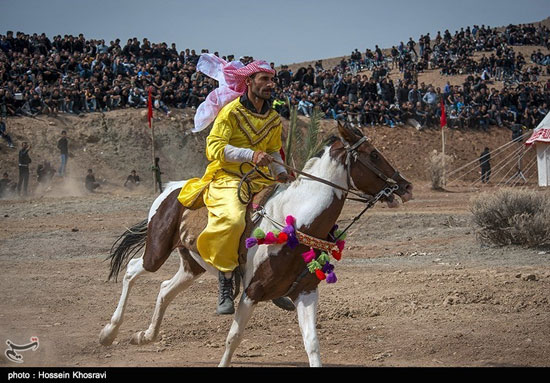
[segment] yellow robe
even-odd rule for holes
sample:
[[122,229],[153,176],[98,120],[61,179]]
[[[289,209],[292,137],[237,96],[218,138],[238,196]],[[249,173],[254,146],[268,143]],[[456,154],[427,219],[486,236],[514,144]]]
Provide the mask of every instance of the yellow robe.
[[[281,149],[282,124],[277,112],[271,109],[265,114],[253,113],[242,105],[238,98],[225,106],[219,113],[207,139],[206,156],[210,162],[202,178],[195,178],[188,181],[181,190],[178,199],[187,208],[196,208],[206,205],[209,212],[207,228],[197,238],[197,248],[205,261],[223,272],[230,272],[238,266],[238,253],[239,241],[245,227],[246,206],[238,200],[237,190],[240,179],[236,174],[240,173],[240,163],[225,162],[224,149],[227,144],[237,147],[263,151],[268,153],[277,152]],[[252,193],[256,193],[273,182],[262,178],[251,180]],[[265,166],[264,173],[269,174],[269,169]],[[250,166],[246,166],[244,172],[251,170]]]

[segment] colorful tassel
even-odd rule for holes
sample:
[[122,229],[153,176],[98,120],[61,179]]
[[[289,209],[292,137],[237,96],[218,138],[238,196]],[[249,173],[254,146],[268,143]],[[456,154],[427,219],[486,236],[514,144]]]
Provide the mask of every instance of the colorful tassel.
[[277,243],[277,239],[273,233],[272,232],[268,232],[265,236],[264,243],[270,245],[268,244],[272,244]]
[[255,237],[257,239],[263,239],[265,238],[265,234],[263,230],[260,228],[256,228],[253,233],[253,237]]
[[295,230],[293,226],[292,225],[288,225],[283,228],[282,232],[286,233],[287,235],[294,234],[295,232]]
[[282,232],[280,232],[277,237],[277,243],[282,244],[286,243],[288,239],[288,235],[286,233]]
[[337,282],[337,278],[334,272],[329,272],[327,276],[326,277],[326,282],[329,283],[335,283]]
[[343,240],[338,240],[337,239],[336,244],[339,249],[341,253],[342,252],[345,246],[345,241]]
[[299,242],[297,238],[294,233],[288,235],[287,246],[291,249],[292,249],[296,248],[299,244]]
[[326,262],[323,266],[322,271],[325,273],[329,273],[333,271],[334,269],[334,264],[333,266],[330,262]]
[[345,240],[347,236],[347,233],[341,234],[344,232],[341,230],[335,230],[334,233],[334,238],[338,238],[340,240]]
[[309,250],[309,251],[302,253],[302,256],[304,260],[306,263],[307,264],[313,260],[315,259],[315,255],[316,255],[314,250],[312,249]]
[[[326,277],[324,272],[321,271],[323,270],[318,269],[314,271],[316,272],[315,273],[318,279],[321,280],[325,280]],[[327,281],[328,283],[328,280]]]
[[320,263],[318,264],[324,265],[329,261],[329,257],[327,253],[326,252],[322,252],[319,256],[317,260]]
[[286,224],[289,225],[293,226],[295,225],[295,221],[296,221],[294,217],[290,215],[288,215],[285,220]]
[[341,251],[337,250],[333,250],[332,252],[332,256],[337,260],[339,261],[341,259],[342,255]]
[[315,260],[311,260],[313,261],[309,262],[307,266],[309,270],[312,273],[316,271],[314,270],[321,269],[321,265]]
[[258,240],[256,238],[252,237],[248,238],[247,238],[245,242],[245,245],[247,249],[251,248],[257,245],[258,244]]

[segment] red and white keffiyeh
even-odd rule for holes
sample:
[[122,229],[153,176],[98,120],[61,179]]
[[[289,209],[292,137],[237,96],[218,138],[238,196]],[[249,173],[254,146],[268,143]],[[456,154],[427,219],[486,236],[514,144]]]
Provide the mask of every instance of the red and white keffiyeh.
[[267,62],[260,60],[255,61],[245,66],[239,61],[228,62],[212,54],[205,54],[201,55],[197,64],[197,70],[218,81],[220,86],[208,94],[205,101],[198,106],[194,119],[194,125],[193,132],[198,132],[206,128],[209,124],[213,122],[221,109],[227,104],[246,92],[246,78],[258,72],[266,72],[276,74]]

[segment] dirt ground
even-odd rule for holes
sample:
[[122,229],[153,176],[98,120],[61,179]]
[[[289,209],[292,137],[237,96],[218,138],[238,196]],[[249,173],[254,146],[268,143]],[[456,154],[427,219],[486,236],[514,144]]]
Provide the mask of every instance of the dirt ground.
[[[381,205],[368,212],[349,235],[343,260],[335,266],[339,281],[333,285],[321,284],[317,326],[324,366],[550,366],[550,251],[517,247],[494,247],[478,242],[469,210],[469,200],[480,193],[457,184],[450,192],[433,192],[425,181],[415,184],[415,199],[395,210]],[[171,277],[177,270],[178,261],[175,255],[156,273],[144,276],[135,283],[118,338],[112,346],[104,347],[98,344],[99,332],[110,319],[120,296],[121,283],[107,282],[108,264],[105,259],[112,243],[125,228],[145,218],[153,196],[143,192],[130,193],[105,191],[92,195],[0,200],[0,263],[3,274],[0,280],[0,342],[28,343],[31,336],[39,337],[40,347],[35,351],[21,351],[25,363],[17,365],[3,358],[0,366],[216,366],[222,356],[231,318],[215,316],[217,282],[213,276],[205,276],[177,298],[168,309],[157,342],[143,346],[132,346],[129,341],[133,333],[147,328],[161,282]],[[284,312],[269,303],[262,303],[256,309],[233,359],[233,366],[250,367],[308,366],[295,313]],[[358,203],[349,202],[338,222],[345,224],[361,209]]]

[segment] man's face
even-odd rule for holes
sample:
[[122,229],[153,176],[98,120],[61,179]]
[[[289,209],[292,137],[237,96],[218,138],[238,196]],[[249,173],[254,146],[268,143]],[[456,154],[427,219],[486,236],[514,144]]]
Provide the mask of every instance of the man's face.
[[264,100],[269,100],[275,85],[273,81],[274,75],[270,73],[264,72],[257,72],[254,76],[247,78],[246,83],[248,87],[250,92],[255,96]]

